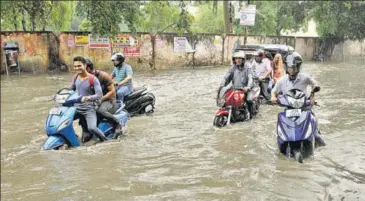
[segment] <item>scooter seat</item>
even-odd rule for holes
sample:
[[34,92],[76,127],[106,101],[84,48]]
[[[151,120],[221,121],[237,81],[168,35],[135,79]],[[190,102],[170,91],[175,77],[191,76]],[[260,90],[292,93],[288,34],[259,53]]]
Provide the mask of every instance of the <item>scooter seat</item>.
[[125,101],[137,98],[137,97],[141,96],[142,93],[148,89],[145,87],[136,87],[138,88],[134,88],[132,93],[124,97],[124,99]]

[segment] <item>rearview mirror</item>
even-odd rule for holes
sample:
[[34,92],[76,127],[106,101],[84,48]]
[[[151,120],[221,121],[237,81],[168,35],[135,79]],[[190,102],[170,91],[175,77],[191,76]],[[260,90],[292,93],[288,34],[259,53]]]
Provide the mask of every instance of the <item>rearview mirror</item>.
[[313,92],[314,93],[319,92],[321,88],[319,86],[315,86],[317,87],[314,87]]

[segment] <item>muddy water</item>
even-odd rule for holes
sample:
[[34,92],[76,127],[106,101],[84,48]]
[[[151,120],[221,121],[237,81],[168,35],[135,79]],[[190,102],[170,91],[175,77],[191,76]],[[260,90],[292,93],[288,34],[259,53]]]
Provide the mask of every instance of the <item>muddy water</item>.
[[212,123],[216,107],[214,99],[217,87],[224,73],[226,68],[176,70],[162,71],[155,73],[136,73],[134,85],[147,84],[157,97],[156,110],[155,115],[132,118],[129,122],[129,134],[119,142],[111,142],[64,151],[40,151],[40,146],[45,138],[44,125],[48,110],[54,105],[49,98],[58,89],[68,85],[71,79],[72,74],[52,75],[28,75],[1,77],[1,200],[32,200],[36,201],[63,200],[193,200],[365,200],[365,92],[364,87],[365,65],[360,62],[349,63],[309,63],[303,68],[321,83],[322,90],[316,97],[321,106],[315,109],[327,146],[317,151],[314,158],[306,160],[303,165],[287,159],[278,154],[275,138],[276,115],[282,108],[270,106],[263,106],[258,117],[250,122],[240,123],[221,129],[213,128]]

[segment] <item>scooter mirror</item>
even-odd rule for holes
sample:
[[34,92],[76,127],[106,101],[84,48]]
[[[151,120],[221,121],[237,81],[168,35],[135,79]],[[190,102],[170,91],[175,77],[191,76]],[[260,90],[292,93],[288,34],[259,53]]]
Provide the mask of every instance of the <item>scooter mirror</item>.
[[317,87],[314,87],[313,92],[314,93],[319,92],[321,88],[319,86],[315,86]]

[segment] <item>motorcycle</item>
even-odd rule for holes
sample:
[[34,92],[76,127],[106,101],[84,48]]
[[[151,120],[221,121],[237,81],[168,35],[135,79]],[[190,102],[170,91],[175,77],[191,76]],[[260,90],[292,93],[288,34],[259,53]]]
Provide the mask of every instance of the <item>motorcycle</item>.
[[[305,94],[298,89],[292,89],[287,94],[278,96],[278,103],[281,107],[285,107],[285,111],[278,114],[277,127],[277,141],[280,152],[290,158],[294,157],[297,162],[302,163],[304,158],[314,154],[315,148],[319,146],[324,146],[325,144],[320,134],[317,121],[311,109],[311,105],[310,98],[306,98]],[[320,87],[315,87],[311,93],[312,98],[316,92],[320,91]],[[314,105],[318,105],[316,102]]]
[[242,89],[235,89],[231,87],[229,88],[222,88],[218,93],[217,102],[217,106],[220,108],[216,112],[215,119],[214,117],[213,125],[217,127],[222,127],[228,125],[232,122],[236,122],[243,121],[247,119],[251,119],[253,116],[257,114],[260,106],[260,87],[257,85],[253,85],[255,86],[251,89],[252,93],[252,111],[250,111],[246,102],[246,95]]
[[141,87],[134,88],[132,93],[124,97],[125,109],[129,113],[131,117],[138,115],[145,114],[153,113],[155,109],[155,97],[153,93],[149,92],[147,88],[143,86]]
[[[48,137],[45,141],[42,146],[44,150],[55,150],[66,149],[70,147],[77,147],[81,145],[79,137],[77,136],[73,127],[73,123],[76,111],[74,104],[80,102],[82,97],[79,97],[77,93],[69,88],[64,88],[55,93],[54,100],[57,105],[49,110],[49,111],[45,126],[44,128]],[[104,134],[108,139],[112,139],[115,135],[113,127],[105,120],[107,119],[102,119],[98,125],[98,127]],[[119,119],[121,124],[124,129],[129,117],[128,113],[124,109],[123,104],[116,112],[114,115]]]

